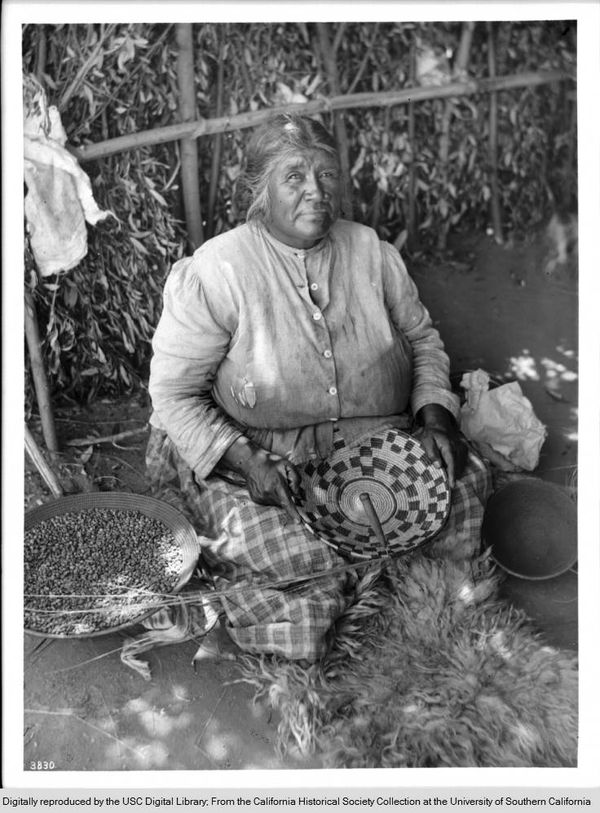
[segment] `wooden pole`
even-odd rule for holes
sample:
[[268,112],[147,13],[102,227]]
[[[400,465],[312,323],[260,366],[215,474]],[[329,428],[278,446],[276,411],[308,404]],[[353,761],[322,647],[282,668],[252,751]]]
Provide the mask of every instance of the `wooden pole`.
[[[448,98],[445,107],[442,119],[439,156],[442,179],[442,187],[440,201],[448,206],[445,191],[447,182],[450,139],[450,129],[455,103],[453,98]],[[462,29],[461,39],[454,69],[455,75],[462,79],[466,78],[471,43],[475,22],[464,22]],[[438,249],[445,250],[450,221],[446,220],[441,226],[438,233]]]
[[38,44],[35,71],[35,75],[39,82],[41,83],[43,79],[43,75],[45,71],[47,54],[47,43],[46,30],[44,25],[40,25],[38,28]]
[[[349,186],[350,176],[349,141],[345,124],[341,112],[334,112],[333,116],[334,130],[338,148],[343,186],[341,203],[343,215],[348,219],[352,219],[352,204]],[[330,93],[334,96],[340,96],[339,74],[337,69],[336,53],[332,45],[329,33],[329,27],[327,23],[316,23],[322,63],[324,67],[327,78]]]
[[[192,252],[203,243],[203,231],[200,201],[198,152],[198,146],[194,137],[189,135],[182,138],[180,144],[181,165],[180,174],[182,185],[188,239]],[[194,72],[193,32],[191,23],[177,23],[176,28],[176,38],[178,49],[177,71],[178,81],[180,116],[183,123],[193,122],[196,117],[196,102]]]
[[[489,127],[489,155],[491,195],[490,200],[490,211],[493,231],[496,242],[500,244],[503,243],[502,225],[497,168],[497,125],[498,121],[497,106],[497,92],[493,90],[490,94]],[[488,34],[488,66],[490,78],[494,78],[496,74],[494,23],[489,20],[487,24]]]
[[52,407],[46,374],[41,353],[41,342],[33,298],[30,292],[26,288],[25,293],[24,322],[27,345],[31,364],[32,376],[41,420],[44,439],[47,449],[52,453],[58,452],[59,447],[56,432]]
[[[209,236],[214,235],[216,226],[215,221],[215,213],[219,175],[221,168],[222,133],[217,133],[214,137],[212,156],[210,185],[209,190],[207,228]],[[229,26],[225,24],[224,34],[219,47],[219,58],[217,72],[216,105],[215,107],[216,117],[221,117],[223,105],[224,71],[226,47]]]
[[[38,323],[33,298],[29,290],[25,289],[25,299],[24,316],[26,340],[31,364],[32,377],[42,424],[42,431],[47,449],[53,455],[59,450],[53,413],[46,374],[41,352],[41,342]],[[63,495],[59,484],[48,481],[40,466],[47,465],[26,425],[25,430],[25,444],[31,458],[55,496]],[[41,82],[45,71],[47,54],[47,42],[45,26],[41,25],[39,32],[38,48],[35,72],[36,78]],[[42,458],[43,464],[38,465],[38,457]],[[57,486],[59,493],[54,493]]]
[[257,126],[276,114],[293,111],[302,112],[308,115],[335,110],[397,105],[437,98],[445,98],[526,87],[532,87],[559,81],[576,80],[569,72],[561,70],[530,72],[497,78],[454,82],[447,85],[406,88],[400,90],[349,94],[314,100],[308,102],[245,112],[237,115],[179,123],[110,139],[106,141],[70,150],[80,163],[86,162],[131,149],[175,141],[185,138],[195,138]]
[[63,490],[56,475],[44,457],[29,428],[25,424],[25,447],[28,454],[33,463],[52,493],[54,497],[59,497],[63,496]]
[[[416,146],[415,105],[412,101],[408,103],[408,136],[410,147],[411,162],[409,166],[408,187],[407,232],[407,244],[410,252],[414,252],[418,246],[416,220],[416,155],[417,151]],[[410,46],[409,63],[409,79],[411,84],[415,82],[416,68],[416,51],[414,39]]]

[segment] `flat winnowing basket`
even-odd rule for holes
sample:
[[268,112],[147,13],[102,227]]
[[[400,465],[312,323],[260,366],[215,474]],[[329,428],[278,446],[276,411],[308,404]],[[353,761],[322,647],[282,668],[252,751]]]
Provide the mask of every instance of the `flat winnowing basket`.
[[[75,515],[85,524],[99,509],[110,512],[123,512],[124,521],[131,512],[159,522],[167,532],[169,544],[176,554],[175,558],[171,557],[169,576],[155,580],[150,577],[128,597],[126,582],[119,595],[96,597],[93,583],[89,585],[89,609],[60,611],[52,609],[52,602],[61,602],[60,592],[55,591],[46,598],[38,592],[34,598],[25,592],[25,631],[30,634],[56,638],[87,637],[105,635],[138,623],[158,609],[157,603],[165,593],[177,593],[191,577],[198,560],[200,549],[194,528],[182,513],[164,501],[136,494],[120,492],[102,492],[68,496],[35,508],[25,514],[25,533],[45,522],[68,514]],[[123,559],[134,557],[139,541],[135,535],[127,532],[127,522],[123,521],[123,534],[112,541],[113,551],[116,555],[118,577],[118,558],[121,550]],[[64,575],[65,586],[76,575],[78,564],[101,554],[101,534],[96,538],[91,534],[84,539],[87,550]],[[54,537],[49,542],[41,536],[39,545],[49,544],[48,555],[56,560],[61,553],[55,549],[62,543]],[[58,631],[62,623],[56,623],[54,632],[48,625],[48,616],[64,622],[65,631]],[[44,564],[44,551],[36,551],[36,563]],[[70,591],[68,587],[64,592],[63,605]],[[99,607],[97,602],[103,602],[107,606]]]

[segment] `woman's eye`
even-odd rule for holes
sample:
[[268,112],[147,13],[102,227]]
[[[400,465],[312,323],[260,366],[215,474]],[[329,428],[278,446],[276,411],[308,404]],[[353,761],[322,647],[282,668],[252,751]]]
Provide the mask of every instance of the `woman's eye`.
[[288,176],[288,180],[292,180],[295,181],[300,179],[300,173],[294,172],[295,173],[290,173]]

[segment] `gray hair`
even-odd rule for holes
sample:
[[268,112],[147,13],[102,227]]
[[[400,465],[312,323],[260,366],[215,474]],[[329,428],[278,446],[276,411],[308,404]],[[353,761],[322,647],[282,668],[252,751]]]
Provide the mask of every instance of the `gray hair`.
[[245,214],[247,222],[253,219],[266,220],[270,213],[270,201],[268,183],[274,168],[283,158],[311,150],[320,150],[332,156],[339,164],[339,157],[335,140],[321,123],[305,115],[286,113],[276,115],[254,132],[246,148],[245,165],[237,183],[236,200],[238,211]]

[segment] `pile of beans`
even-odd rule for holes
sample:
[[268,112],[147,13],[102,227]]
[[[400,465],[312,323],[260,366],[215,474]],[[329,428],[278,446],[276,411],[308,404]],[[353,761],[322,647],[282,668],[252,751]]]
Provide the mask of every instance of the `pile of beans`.
[[24,558],[25,628],[38,633],[57,635],[79,635],[109,629],[135,620],[155,605],[161,594],[171,592],[177,583],[183,562],[181,547],[176,544],[171,530],[163,523],[134,510],[94,508],[88,510],[63,514],[39,522],[25,533]]

